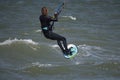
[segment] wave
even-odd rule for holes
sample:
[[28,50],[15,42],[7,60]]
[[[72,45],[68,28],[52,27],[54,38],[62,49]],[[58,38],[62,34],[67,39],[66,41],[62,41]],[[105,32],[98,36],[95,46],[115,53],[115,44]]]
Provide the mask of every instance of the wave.
[[14,43],[18,43],[16,42],[27,44],[38,45],[38,43],[33,41],[32,39],[20,39],[14,38],[16,39],[9,39],[2,42],[0,42],[0,45],[10,45]]
[[[104,51],[105,50],[100,47],[96,46],[92,46],[84,44],[83,45],[79,45],[77,46],[78,48],[79,53],[81,54],[81,52],[83,56],[91,56],[92,54],[92,53]],[[50,47],[55,48],[55,49],[60,47],[56,44],[53,45],[50,45]]]
[[34,31],[37,33],[42,32],[42,30],[40,29]]
[[100,60],[101,62],[102,60],[103,59],[100,54],[104,51],[104,49],[98,46],[92,46],[84,44],[83,45],[79,45],[77,46],[78,48],[78,55],[72,60],[76,65],[83,64],[101,64]]
[[37,68],[35,67],[42,68],[47,68],[60,66],[60,65],[48,63],[44,63],[36,62],[32,62],[32,63],[24,65],[25,66],[21,66],[17,69],[19,70],[23,70],[31,68]]
[[61,16],[65,18],[70,18],[72,20],[76,20],[78,18],[71,16]]
[[52,45],[49,45],[54,48],[56,48],[60,47],[56,44]]
[[84,52],[85,54],[86,52],[86,56],[91,56],[93,52],[94,53],[97,53],[105,50],[100,47],[96,46],[91,46],[84,44],[82,45],[80,45],[78,46],[79,50]]
[[[77,45],[78,50],[78,54],[72,59],[70,60],[74,63],[73,64],[77,65],[82,64],[88,64],[86,63],[91,64],[98,64],[102,63],[97,61],[97,60],[102,61],[103,57],[102,58],[101,53],[103,53],[104,49],[98,46],[93,46],[85,44],[81,44],[83,45]],[[58,50],[58,47],[60,49],[58,45],[55,44],[50,46],[55,49],[57,52],[61,50]]]
[[56,65],[51,64],[43,64],[39,62],[34,62],[36,63],[32,63],[32,66],[43,67],[52,67]]

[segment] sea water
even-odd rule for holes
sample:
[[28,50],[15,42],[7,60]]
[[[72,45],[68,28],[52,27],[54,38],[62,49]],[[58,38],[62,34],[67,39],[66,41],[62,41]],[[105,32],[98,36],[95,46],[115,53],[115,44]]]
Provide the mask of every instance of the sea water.
[[1,0],[0,3],[0,80],[119,80],[120,78],[120,36],[119,38],[120,32],[120,0],[66,0],[64,8],[62,12],[59,16],[59,21],[55,23],[54,27],[54,32],[55,32],[63,36],[67,39],[68,44],[72,43],[78,47],[79,53],[75,58],[71,59],[65,59],[60,49],[55,41],[49,40],[45,38],[41,31],[39,20],[40,12],[41,8],[44,6],[48,7],[49,11],[49,15],[53,15],[54,11],[57,6],[63,0],[5,0]]

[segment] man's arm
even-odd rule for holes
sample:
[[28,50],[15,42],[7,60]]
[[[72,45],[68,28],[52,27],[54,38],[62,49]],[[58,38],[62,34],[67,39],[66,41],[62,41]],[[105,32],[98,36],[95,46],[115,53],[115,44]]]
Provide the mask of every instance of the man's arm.
[[54,14],[54,17],[52,17],[51,16],[50,21],[54,21],[54,22],[58,21],[58,14]]

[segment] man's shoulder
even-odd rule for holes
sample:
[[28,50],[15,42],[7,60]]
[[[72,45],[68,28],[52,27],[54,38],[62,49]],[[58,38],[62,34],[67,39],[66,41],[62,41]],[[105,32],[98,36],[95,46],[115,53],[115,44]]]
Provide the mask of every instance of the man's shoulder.
[[44,18],[48,19],[52,18],[52,17],[48,15],[44,16],[46,15],[40,15],[39,19],[40,18]]

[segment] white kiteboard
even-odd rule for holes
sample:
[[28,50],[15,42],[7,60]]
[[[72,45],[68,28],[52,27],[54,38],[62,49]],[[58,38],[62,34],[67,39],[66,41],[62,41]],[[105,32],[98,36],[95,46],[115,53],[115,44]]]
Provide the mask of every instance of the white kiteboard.
[[69,48],[67,49],[70,49],[72,55],[68,55],[64,54],[64,57],[68,59],[70,59],[74,57],[78,54],[78,50],[77,46],[73,44],[69,44],[67,47]]

